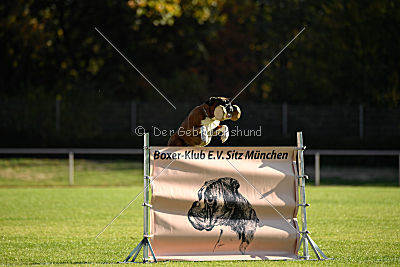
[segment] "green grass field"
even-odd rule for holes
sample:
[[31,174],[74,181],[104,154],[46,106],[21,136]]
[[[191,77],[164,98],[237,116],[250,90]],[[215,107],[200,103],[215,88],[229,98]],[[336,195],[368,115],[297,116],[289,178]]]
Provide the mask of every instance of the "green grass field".
[[[68,178],[69,172],[67,159],[48,159],[26,158],[10,158],[8,159],[0,159],[0,187],[4,186],[8,187],[13,186],[65,186],[69,183]],[[121,160],[100,160],[76,159],[74,165],[75,166],[74,177],[75,185],[82,186],[129,186],[140,185],[144,182],[142,181],[143,169],[143,163],[135,161]]]
[[[76,182],[81,178],[80,186],[72,187],[33,187],[33,185],[65,185],[67,169],[63,166],[57,167],[52,160],[48,161],[38,160],[42,166],[32,166],[30,160],[2,160],[0,162],[0,208],[0,265],[59,264],[87,264],[116,263],[124,259],[140,240],[142,233],[142,210],[140,198],[102,235],[95,241],[94,236],[142,189],[140,163],[112,162],[106,167],[104,162],[78,161],[82,169],[77,173]],[[245,262],[201,262],[197,263],[179,262],[164,262],[159,265],[188,266],[217,266],[240,265],[245,266],[282,265],[400,265],[400,188],[394,187],[308,186],[307,191],[307,198],[311,206],[308,210],[309,228],[312,237],[328,256],[335,259],[322,262],[311,261]],[[85,184],[103,185],[110,184],[121,185],[130,184],[130,186],[99,187],[85,186]],[[100,181],[98,175],[104,175]]]

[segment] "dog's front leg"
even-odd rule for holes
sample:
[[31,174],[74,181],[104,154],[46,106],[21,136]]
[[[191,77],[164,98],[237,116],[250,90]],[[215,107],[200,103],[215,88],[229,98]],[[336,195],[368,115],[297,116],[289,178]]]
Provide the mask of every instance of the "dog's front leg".
[[200,129],[200,131],[202,143],[201,145],[204,146],[208,145],[211,141],[211,137],[213,137],[207,132],[207,128],[205,126],[201,126]]
[[219,125],[215,130],[215,132],[214,130],[215,135],[221,135],[221,139],[222,143],[226,142],[226,141],[229,137],[229,129],[227,125]]

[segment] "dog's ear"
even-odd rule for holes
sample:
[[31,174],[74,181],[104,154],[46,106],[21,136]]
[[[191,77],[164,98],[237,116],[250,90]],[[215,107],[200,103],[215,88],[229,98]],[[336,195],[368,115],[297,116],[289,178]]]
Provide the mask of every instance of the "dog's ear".
[[237,200],[237,196],[238,190],[237,190],[240,186],[240,185],[237,180],[229,177],[225,177],[224,180],[223,180],[228,190],[227,189],[224,193],[224,199],[226,207],[230,209],[233,208],[236,204]]
[[230,98],[228,98],[224,97],[223,100],[225,104],[231,103],[230,102]]
[[203,103],[207,104],[208,106],[212,106],[215,102],[217,99],[217,97],[211,97]]
[[229,183],[234,192],[237,191],[240,186],[240,185],[236,179],[232,178],[230,178]]
[[231,189],[232,192],[236,192],[237,190],[240,186],[240,185],[236,179],[229,177],[223,177],[225,178],[220,178],[221,181],[230,189]]
[[237,121],[241,116],[241,108],[240,110],[239,106],[235,105],[231,106],[233,107],[233,110],[231,120],[233,121]]

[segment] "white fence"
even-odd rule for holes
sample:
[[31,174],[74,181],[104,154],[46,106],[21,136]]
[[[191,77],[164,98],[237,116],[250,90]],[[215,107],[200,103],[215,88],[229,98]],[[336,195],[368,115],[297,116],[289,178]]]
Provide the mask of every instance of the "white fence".
[[87,154],[106,155],[136,155],[143,154],[143,149],[129,149],[95,148],[0,148],[0,155],[9,154],[19,155],[24,154],[30,155],[41,154],[46,154],[48,155],[53,154],[61,155],[63,154],[68,155],[69,163],[69,184],[72,185],[74,184],[74,154],[84,154],[89,155]]
[[400,187],[400,150],[306,150],[304,155],[314,155],[315,159],[315,185],[320,185],[320,160],[321,156],[393,156],[398,157],[398,184]]
[[[49,154],[68,155],[69,163],[69,184],[74,185],[74,154],[119,155],[139,155],[143,154],[143,149],[128,149],[96,148],[90,149],[92,148],[0,148],[0,155],[12,154],[17,155],[22,155]],[[320,150],[305,150],[305,156],[314,155],[315,159],[315,185],[320,185],[320,160],[321,156],[389,156],[398,157],[398,184],[400,187],[400,150],[327,150],[324,149]]]

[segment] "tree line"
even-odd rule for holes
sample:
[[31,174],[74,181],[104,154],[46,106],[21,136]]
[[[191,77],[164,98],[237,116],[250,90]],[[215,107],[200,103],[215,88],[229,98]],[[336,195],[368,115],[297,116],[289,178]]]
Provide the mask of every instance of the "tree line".
[[325,1],[285,0],[276,1],[266,0],[127,0],[88,1],[70,0],[40,1],[27,0],[5,0],[0,3],[0,37],[2,41],[1,88],[0,97],[5,99],[13,97],[37,98],[45,95],[61,99],[73,95],[92,95],[141,101],[164,101],[144,79],[129,66],[125,61],[93,28],[97,27],[172,101],[201,100],[210,95],[233,96],[293,38],[302,28],[307,28],[238,99],[238,101],[280,102],[318,104],[369,104],[397,107],[400,102],[399,76],[400,66],[400,2],[393,0],[329,0]]

